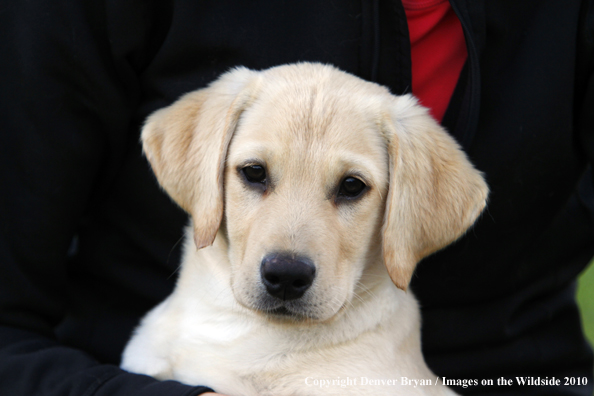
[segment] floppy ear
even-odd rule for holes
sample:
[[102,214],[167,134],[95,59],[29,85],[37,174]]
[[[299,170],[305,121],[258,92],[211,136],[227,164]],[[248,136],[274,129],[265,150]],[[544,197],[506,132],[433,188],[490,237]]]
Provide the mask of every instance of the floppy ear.
[[488,188],[480,172],[475,169],[459,146],[411,95],[391,98],[390,110],[384,119],[384,130],[388,144],[390,163],[389,193],[387,199],[383,233],[383,252],[385,264],[392,280],[399,289],[406,290],[418,261],[430,254],[446,246],[461,236],[474,222],[485,206],[488,193]]
[[189,213],[193,218],[195,242],[198,249],[212,244],[220,225],[223,214],[223,173],[227,149],[241,113],[251,103],[257,90],[258,74],[245,68],[239,68],[225,74],[206,88],[185,95],[171,105],[152,114],[147,120],[141,134],[143,149],[161,186],[179,206]]

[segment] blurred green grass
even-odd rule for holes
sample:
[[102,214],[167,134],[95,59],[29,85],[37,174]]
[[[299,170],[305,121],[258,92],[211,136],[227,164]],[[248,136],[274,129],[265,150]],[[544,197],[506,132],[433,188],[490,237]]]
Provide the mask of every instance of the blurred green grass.
[[584,331],[591,345],[594,346],[594,261],[592,261],[586,271],[582,273],[578,281],[577,300],[581,311]]

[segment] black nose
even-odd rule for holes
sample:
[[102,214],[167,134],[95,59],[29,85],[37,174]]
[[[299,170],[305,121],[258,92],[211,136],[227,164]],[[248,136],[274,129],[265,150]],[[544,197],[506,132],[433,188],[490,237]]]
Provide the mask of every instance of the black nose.
[[312,284],[315,277],[316,270],[314,265],[311,260],[303,257],[296,257],[290,254],[284,254],[280,253],[266,256],[262,261],[261,266],[261,279],[269,294],[283,300],[292,300],[300,298]]

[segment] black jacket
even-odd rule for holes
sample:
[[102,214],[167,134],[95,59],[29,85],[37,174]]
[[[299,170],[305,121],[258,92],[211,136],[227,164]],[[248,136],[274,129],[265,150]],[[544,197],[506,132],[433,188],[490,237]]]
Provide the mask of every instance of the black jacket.
[[[138,145],[139,127],[147,114],[176,100],[181,94],[202,87],[235,65],[259,69],[296,61],[321,61],[389,87],[396,94],[407,92],[411,84],[409,47],[405,17],[398,0],[333,1],[127,0],[84,1],[64,0],[5,0],[0,7],[0,394],[4,396],[49,395],[192,395],[201,390],[124,372],[117,368],[120,353],[139,317],[171,292],[179,259],[179,243],[187,216],[160,191]],[[574,297],[575,278],[594,254],[594,192],[588,166],[594,159],[594,5],[592,0],[451,0],[465,32],[469,57],[443,122],[487,179],[492,191],[488,209],[471,232],[453,246],[421,262],[411,285],[423,306],[423,347],[429,364],[437,375],[458,380],[524,376],[588,377],[588,386],[471,386],[458,391],[471,394],[591,395],[592,388],[592,354],[583,337]]]

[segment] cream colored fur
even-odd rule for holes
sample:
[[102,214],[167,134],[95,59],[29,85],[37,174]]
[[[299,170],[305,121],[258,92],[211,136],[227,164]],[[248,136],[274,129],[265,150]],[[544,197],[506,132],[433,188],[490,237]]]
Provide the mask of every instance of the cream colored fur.
[[[188,227],[181,273],[174,293],[145,317],[124,352],[122,366],[126,370],[208,387],[230,396],[349,395],[451,395],[455,393],[443,386],[402,385],[403,378],[436,382],[437,377],[426,367],[420,349],[420,314],[412,292],[406,291],[417,261],[454,241],[472,225],[485,206],[488,189],[480,173],[474,169],[456,143],[411,96],[392,96],[387,89],[324,65],[306,63],[276,67],[258,73],[241,67],[226,74],[206,88],[186,95],[174,104],[151,115],[142,132],[144,150],[161,185],[179,205],[191,214],[192,226]],[[260,264],[266,255],[280,250],[311,258],[316,268],[315,281],[301,299],[283,303],[292,316],[273,315],[265,312],[270,302],[260,278]],[[369,187],[358,199],[342,200],[336,196],[341,182],[347,176],[357,177]],[[252,189],[241,176],[241,168],[256,164],[266,166],[267,182],[265,190]],[[362,385],[366,378],[374,381],[372,385]]]

